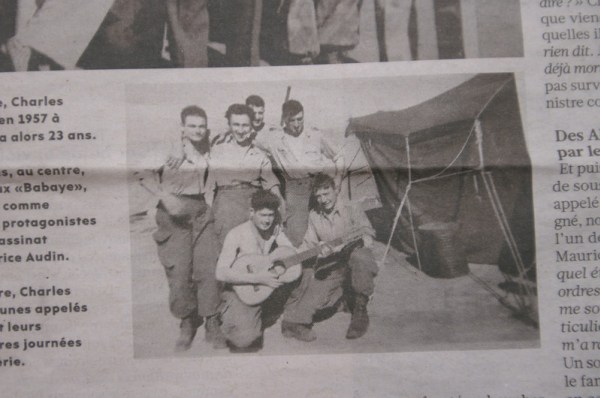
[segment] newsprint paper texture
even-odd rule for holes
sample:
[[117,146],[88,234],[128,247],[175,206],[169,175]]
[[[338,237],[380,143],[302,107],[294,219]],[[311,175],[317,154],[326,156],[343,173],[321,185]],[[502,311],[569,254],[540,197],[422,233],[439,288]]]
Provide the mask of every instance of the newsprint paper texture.
[[18,0],[0,2],[0,216],[0,380],[2,397],[238,397],[366,397],[449,398],[600,397],[600,196],[600,124],[600,2],[596,0],[287,0],[116,0],[112,1]]

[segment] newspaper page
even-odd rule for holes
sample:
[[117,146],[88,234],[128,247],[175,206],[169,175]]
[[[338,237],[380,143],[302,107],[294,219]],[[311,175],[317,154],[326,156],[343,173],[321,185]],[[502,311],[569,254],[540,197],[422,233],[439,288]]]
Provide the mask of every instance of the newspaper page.
[[184,397],[235,397],[596,398],[600,396],[600,216],[600,129],[597,118],[600,101],[600,0],[119,0],[10,0],[0,2],[0,77],[0,380],[5,397]]

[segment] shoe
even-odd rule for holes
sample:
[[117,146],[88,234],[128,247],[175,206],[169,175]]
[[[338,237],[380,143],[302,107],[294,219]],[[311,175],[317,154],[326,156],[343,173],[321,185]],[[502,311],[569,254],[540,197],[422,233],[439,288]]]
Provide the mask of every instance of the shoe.
[[208,342],[213,344],[213,348],[218,349],[222,349],[227,348],[227,342],[225,337],[221,329],[221,323],[218,314],[211,316],[206,318],[205,329],[205,340]]
[[263,347],[263,335],[252,342],[249,346],[245,347],[239,347],[234,344],[230,341],[226,341],[226,345],[231,353],[254,353],[260,351]]
[[362,337],[367,331],[369,324],[369,319],[367,311],[368,297],[361,294],[357,294],[355,298],[354,306],[353,310],[350,324],[346,334],[346,339],[354,339]]
[[284,320],[281,327],[283,336],[289,338],[294,338],[302,341],[309,342],[316,340],[317,337],[315,332],[308,326],[304,324],[296,323],[289,322]]
[[197,330],[199,324],[199,320],[197,316],[192,315],[182,319],[180,326],[180,334],[176,342],[175,347],[175,352],[183,352],[188,350],[191,346]]

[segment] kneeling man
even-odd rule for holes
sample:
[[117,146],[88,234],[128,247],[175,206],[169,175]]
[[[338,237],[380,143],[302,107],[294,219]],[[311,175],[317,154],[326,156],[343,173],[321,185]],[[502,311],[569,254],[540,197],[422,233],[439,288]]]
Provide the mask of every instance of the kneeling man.
[[[312,329],[313,317],[318,311],[337,306],[343,297],[345,281],[349,278],[353,302],[349,303],[352,310],[351,322],[346,334],[346,338],[353,339],[363,336],[368,329],[369,321],[367,310],[367,303],[374,290],[374,278],[378,270],[371,248],[373,243],[374,231],[364,211],[356,206],[339,201],[334,181],[329,175],[319,174],[313,179],[312,195],[317,207],[310,211],[307,231],[301,248],[307,248],[321,246],[319,263],[327,266],[328,271],[317,274],[311,270],[305,270],[299,289],[301,291],[287,302],[282,324],[282,332],[285,337],[292,337],[304,341],[313,341],[317,337]],[[337,252],[325,243],[350,235],[357,231],[364,231],[362,236],[363,246],[352,248],[348,247]]]
[[254,305],[248,305],[239,298],[233,288],[237,285],[263,285],[275,289],[284,283],[273,270],[263,269],[253,273],[245,269],[239,269],[232,266],[236,260],[245,255],[258,254],[267,255],[277,248],[285,246],[294,252],[292,244],[282,231],[278,222],[280,201],[278,197],[270,191],[260,190],[254,193],[251,198],[250,219],[229,231],[225,238],[222,250],[217,263],[216,276],[218,280],[226,283],[223,293],[223,299],[221,313],[222,324],[221,329],[232,352],[255,352],[262,348],[263,327],[261,317],[265,302]]

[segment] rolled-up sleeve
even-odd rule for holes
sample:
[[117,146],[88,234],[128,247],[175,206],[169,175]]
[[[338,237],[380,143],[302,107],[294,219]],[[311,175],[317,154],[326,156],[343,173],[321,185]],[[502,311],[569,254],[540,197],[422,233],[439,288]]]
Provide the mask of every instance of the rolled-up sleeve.
[[321,153],[327,158],[335,162],[343,156],[343,145],[335,145],[330,138],[326,132],[321,132],[320,137],[320,141]]
[[272,163],[266,155],[263,155],[263,159],[261,161],[260,167],[260,171],[261,185],[264,190],[269,190],[275,186],[281,184],[273,171]]

